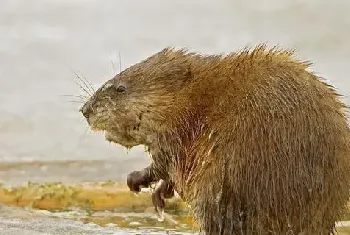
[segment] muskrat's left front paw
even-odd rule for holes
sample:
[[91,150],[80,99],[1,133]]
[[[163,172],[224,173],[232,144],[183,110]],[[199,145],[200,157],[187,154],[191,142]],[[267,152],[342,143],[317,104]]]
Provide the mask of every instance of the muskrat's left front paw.
[[141,187],[150,187],[148,186],[152,183],[147,173],[147,171],[143,170],[139,171],[134,171],[128,174],[127,179],[127,184],[131,192],[132,191],[138,193],[141,191]]

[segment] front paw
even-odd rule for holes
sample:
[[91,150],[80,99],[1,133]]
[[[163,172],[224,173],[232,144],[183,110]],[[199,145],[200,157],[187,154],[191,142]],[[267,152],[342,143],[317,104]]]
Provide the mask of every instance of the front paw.
[[156,185],[154,192],[152,194],[152,201],[156,211],[157,216],[159,221],[163,221],[164,220],[164,216],[165,200],[163,199],[168,199],[173,197],[174,195],[174,185],[172,182],[168,182],[163,180],[160,180]]
[[134,171],[128,174],[127,179],[127,184],[130,190],[137,193],[141,191],[141,187],[150,187],[148,186],[152,183],[150,179],[150,178],[145,170],[140,170],[142,171]]

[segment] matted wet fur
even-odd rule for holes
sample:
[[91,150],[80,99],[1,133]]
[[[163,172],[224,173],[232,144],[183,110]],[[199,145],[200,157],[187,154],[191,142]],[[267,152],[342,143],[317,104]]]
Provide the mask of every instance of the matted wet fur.
[[350,167],[350,133],[345,113],[345,107],[335,89],[307,70],[310,63],[294,60],[292,52],[260,45],[256,47],[225,55],[202,55],[186,51],[167,48],[128,68],[104,84],[86,103],[81,110],[93,130],[105,132],[107,140],[129,147],[140,145],[147,146],[151,154],[152,164],[146,169],[153,181],[162,180],[174,182],[176,191],[191,207],[203,233],[207,235],[259,234],[333,234],[335,224],[345,209],[349,197]]

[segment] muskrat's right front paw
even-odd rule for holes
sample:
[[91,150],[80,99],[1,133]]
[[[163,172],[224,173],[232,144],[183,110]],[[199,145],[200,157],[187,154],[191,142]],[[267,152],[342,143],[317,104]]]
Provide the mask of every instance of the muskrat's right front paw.
[[127,184],[130,190],[137,193],[141,191],[141,187],[150,187],[148,186],[152,183],[151,182],[148,175],[146,174],[148,173],[143,170],[141,171],[134,171],[128,174],[127,179]]
[[152,194],[152,201],[155,208],[156,213],[157,217],[160,222],[164,220],[164,216],[165,200],[166,199],[172,198],[174,195],[174,184],[171,182],[160,180],[156,185],[154,192]]

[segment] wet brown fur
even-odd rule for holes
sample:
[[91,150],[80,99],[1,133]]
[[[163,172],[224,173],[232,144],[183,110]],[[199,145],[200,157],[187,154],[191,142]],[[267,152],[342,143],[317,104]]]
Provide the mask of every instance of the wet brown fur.
[[256,234],[329,234],[333,232],[335,223],[344,211],[349,196],[350,180],[350,133],[345,114],[345,107],[335,89],[307,70],[310,63],[294,60],[293,52],[260,46],[227,55],[202,55],[168,48],[127,69],[105,84],[113,84],[115,88],[121,84],[128,84],[127,93],[119,94],[112,88],[101,89],[85,104],[87,120],[93,129],[106,131],[109,140],[125,146],[146,145],[152,155],[150,170],[156,180],[172,180],[178,193],[191,207],[200,225],[202,233],[209,235]]

